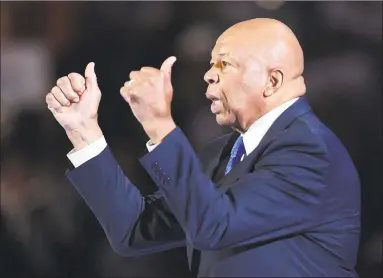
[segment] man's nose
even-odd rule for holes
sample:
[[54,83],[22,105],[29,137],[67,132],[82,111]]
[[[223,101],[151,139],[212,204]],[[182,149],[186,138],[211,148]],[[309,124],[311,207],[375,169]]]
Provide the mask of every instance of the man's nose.
[[204,80],[209,84],[214,84],[218,83],[219,79],[219,77],[217,73],[215,73],[211,68],[209,71],[208,70],[204,76]]

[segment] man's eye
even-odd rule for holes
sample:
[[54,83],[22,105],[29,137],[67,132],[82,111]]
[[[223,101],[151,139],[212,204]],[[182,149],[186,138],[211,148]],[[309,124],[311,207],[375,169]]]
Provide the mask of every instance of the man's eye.
[[221,62],[221,63],[223,67],[226,67],[230,64],[228,62],[224,61]]

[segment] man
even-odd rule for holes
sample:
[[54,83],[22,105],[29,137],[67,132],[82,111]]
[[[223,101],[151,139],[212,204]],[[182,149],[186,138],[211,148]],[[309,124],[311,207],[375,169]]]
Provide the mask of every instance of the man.
[[159,188],[155,195],[144,197],[123,173],[113,156],[97,123],[97,110],[101,95],[98,88],[93,62],[86,67],[85,78],[73,73],[58,80],[58,84],[47,96],[48,107],[65,130],[75,149],[67,155],[76,168],[67,175],[97,217],[115,251],[121,255],[136,256],[165,250],[186,244],[192,276],[217,277],[273,276],[286,277],[329,276],[356,277],[355,267],[360,231],[360,199],[358,175],[345,149],[335,135],[317,119],[304,97],[306,89],[303,78],[303,52],[293,32],[281,22],[270,19],[255,19],[234,25],[220,36],[212,52],[211,67],[204,77],[208,85],[206,96],[212,101],[211,109],[219,125],[231,126],[235,132],[214,140],[197,156],[184,135],[172,119],[170,106],[172,98],[171,71],[176,57],[169,57],[159,69],[145,67],[130,74],[130,79],[121,89],[121,93],[150,139],[148,145],[149,152],[139,160]]

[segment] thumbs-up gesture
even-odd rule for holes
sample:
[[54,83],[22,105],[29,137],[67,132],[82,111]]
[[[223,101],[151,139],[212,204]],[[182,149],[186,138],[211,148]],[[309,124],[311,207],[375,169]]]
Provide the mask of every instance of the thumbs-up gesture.
[[171,114],[171,103],[173,96],[173,89],[171,81],[171,75],[172,67],[176,60],[177,59],[173,56],[166,59],[159,70],[152,67],[144,67],[139,71],[134,71],[129,74],[130,81],[126,82],[120,91],[121,94],[125,100],[130,106],[134,115],[141,124],[153,143],[158,143],[169,133],[176,127]]
[[63,127],[73,144],[75,149],[79,149],[99,138],[102,134],[97,121],[98,109],[101,97],[101,92],[97,83],[97,78],[94,69],[95,63],[89,63],[85,70],[85,78],[81,75],[77,73],[72,73],[67,76],[62,77],[57,80],[56,86],[52,88],[51,92],[46,95],[46,101],[48,108],[52,113],[59,124]]

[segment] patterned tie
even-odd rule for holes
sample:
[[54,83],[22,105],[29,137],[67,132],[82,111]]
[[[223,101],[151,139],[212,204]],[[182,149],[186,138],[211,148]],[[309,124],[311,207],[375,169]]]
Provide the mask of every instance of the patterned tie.
[[243,140],[243,136],[239,136],[235,142],[233,147],[231,151],[230,158],[225,171],[225,175],[229,173],[240,161],[242,156],[245,154],[245,150]]

